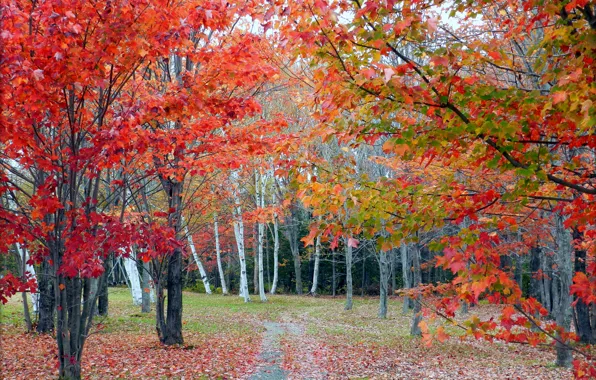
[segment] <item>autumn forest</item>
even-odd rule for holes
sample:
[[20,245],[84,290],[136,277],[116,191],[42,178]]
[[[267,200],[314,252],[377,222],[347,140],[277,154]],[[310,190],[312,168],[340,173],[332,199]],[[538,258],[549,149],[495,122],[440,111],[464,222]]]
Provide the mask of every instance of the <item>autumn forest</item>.
[[596,4],[591,0],[267,0],[5,0],[0,7],[0,379],[126,379],[313,379],[334,378],[419,379],[596,378],[596,169]]

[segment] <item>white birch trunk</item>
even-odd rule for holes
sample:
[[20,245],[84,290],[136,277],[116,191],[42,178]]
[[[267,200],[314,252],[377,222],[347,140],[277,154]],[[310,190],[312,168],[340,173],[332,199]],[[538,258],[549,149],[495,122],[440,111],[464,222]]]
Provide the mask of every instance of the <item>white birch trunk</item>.
[[[37,279],[35,271],[35,268],[31,265],[26,262],[29,260],[29,255],[27,249],[23,249],[19,243],[16,243],[16,248],[18,253],[20,257],[25,263],[25,271],[29,276],[31,278],[35,279],[35,283],[37,283]],[[35,292],[30,292],[30,296],[32,304],[33,313],[37,315],[39,312],[39,294]]]
[[203,282],[205,290],[207,294],[212,294],[208,277],[205,270],[203,265],[196,251],[196,248],[193,241],[192,236],[189,232],[187,224],[184,228],[192,255],[198,267],[202,282]]
[[349,243],[349,239],[347,236],[345,239],[345,253],[346,275],[346,297],[345,310],[351,310],[353,305],[353,291],[352,268],[352,253],[353,255],[352,247]]
[[[240,264],[240,292],[239,296],[243,297],[245,302],[250,302],[250,297],[248,288],[246,262],[244,242],[244,227],[242,215],[242,211],[239,197],[235,189],[233,194],[234,198],[233,217],[233,223],[234,231],[238,252]],[[234,177],[235,173],[231,176]]]
[[217,217],[217,212],[214,216],[214,233],[215,237],[216,255],[217,263],[218,267],[218,271],[222,288],[222,293],[227,296],[228,291],[224,273],[221,257],[221,252],[219,238],[218,224]]
[[[403,288],[405,289],[410,288],[410,281],[409,274],[410,270],[408,256],[408,251],[407,246],[403,241],[400,250],[401,256],[402,268]],[[403,296],[403,313],[407,313],[409,312],[411,300],[408,296]]]
[[314,252],[315,258],[312,285],[310,292],[311,295],[316,295],[318,285],[318,281],[320,261],[321,236],[319,234],[316,239],[315,246],[315,254]]
[[134,305],[142,305],[142,292],[139,273],[138,270],[134,250],[131,253],[132,257],[123,258],[124,262],[124,267],[126,274],[128,278]]
[[[264,282],[263,249],[264,223],[260,222],[258,224],[258,271],[259,293],[260,298],[261,302],[266,302],[267,298],[265,293]],[[264,206],[264,178],[261,174],[260,179],[258,171],[255,171],[255,192],[257,207],[262,209]]]

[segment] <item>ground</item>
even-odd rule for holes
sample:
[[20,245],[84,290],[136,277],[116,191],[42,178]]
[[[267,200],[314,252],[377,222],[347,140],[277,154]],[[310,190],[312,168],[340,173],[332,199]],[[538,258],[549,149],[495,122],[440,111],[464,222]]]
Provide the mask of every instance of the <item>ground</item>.
[[[168,378],[181,379],[213,378],[272,379],[368,378],[385,379],[562,379],[571,377],[571,371],[553,367],[554,353],[552,348],[493,343],[455,338],[427,347],[417,338],[409,337],[410,315],[402,315],[402,301],[397,298],[389,300],[389,319],[381,320],[376,317],[378,300],[373,298],[356,298],[353,311],[344,311],[342,298],[299,296],[269,296],[269,302],[244,304],[241,297],[184,293],[184,346],[171,348],[161,346],[156,337],[153,313],[141,314],[140,308],[132,305],[132,299],[127,289],[110,287],[110,317],[97,319],[98,327],[86,342],[83,363],[84,377],[90,379]],[[12,298],[0,311],[0,379],[36,379],[55,378],[57,373],[54,338],[50,336],[23,333],[21,296]],[[498,313],[494,306],[482,305],[470,310],[484,318]]]

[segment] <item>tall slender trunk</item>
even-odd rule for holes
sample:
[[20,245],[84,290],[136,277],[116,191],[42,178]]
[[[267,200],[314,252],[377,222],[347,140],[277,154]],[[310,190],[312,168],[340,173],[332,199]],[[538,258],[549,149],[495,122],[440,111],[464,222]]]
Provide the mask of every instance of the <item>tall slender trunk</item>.
[[539,284],[540,298],[546,309],[551,313],[556,302],[552,301],[556,298],[553,293],[557,291],[555,288],[558,286],[551,280],[553,276],[553,259],[551,255],[547,255],[545,251],[541,249],[541,259],[540,257],[541,268],[543,275]]
[[[403,243],[400,248],[402,268],[403,288],[406,289],[410,288],[410,270],[408,252],[407,244]],[[411,299],[405,295],[403,298],[403,312],[405,313],[409,312],[411,305]]]
[[385,319],[387,315],[388,289],[389,277],[389,269],[388,256],[386,251],[381,250],[379,254],[380,283],[380,298],[379,305],[378,318]]
[[[22,266],[21,271],[23,275],[27,275],[30,279],[34,279],[37,284],[38,279],[36,275],[35,268],[30,264],[28,262],[30,258],[28,252],[26,248],[22,248],[20,244],[16,242],[16,249],[19,254],[19,257],[22,261]],[[39,294],[35,292],[31,292],[30,296],[32,304],[32,309],[34,314],[38,314],[39,298]]]
[[310,294],[314,296],[317,292],[319,272],[320,262],[321,237],[319,234],[316,239],[315,245],[314,262],[313,276],[312,285],[310,292]]
[[[412,268],[413,266],[412,287],[414,288],[418,287],[421,283],[420,251],[418,244],[416,243],[411,245],[412,249]],[[419,324],[422,319],[421,310],[421,296],[418,296],[414,302],[414,306],[413,313],[410,335],[417,336],[421,335],[421,330]]]
[[140,280],[140,277],[137,266],[135,251],[131,249],[131,256],[129,257],[123,258],[124,262],[124,267],[126,271],[128,278],[134,305],[140,306],[142,303],[142,292]]
[[351,310],[353,306],[353,291],[352,268],[352,253],[353,255],[352,247],[349,243],[349,238],[345,237],[345,251],[346,273],[346,301],[344,309],[347,310]]
[[[29,256],[27,250],[22,248],[20,244],[16,242],[15,246],[18,258],[17,262],[20,262],[20,272],[23,279],[34,279],[37,283],[37,279],[34,267],[27,263]],[[27,298],[27,292],[22,292],[23,308],[24,321],[28,332],[32,331],[32,326],[31,315]],[[32,307],[34,314],[38,314],[38,305],[39,294],[35,292],[30,292],[31,297]]]
[[[264,240],[265,226],[263,222],[259,221],[258,226],[257,252],[258,260],[258,283],[259,295],[261,302],[266,302],[267,298],[265,293],[264,278],[263,252],[264,244]],[[263,209],[265,205],[264,203],[265,191],[265,179],[263,175],[259,175],[259,171],[255,171],[255,191],[257,207]]]
[[364,297],[365,292],[366,280],[366,257],[363,253],[362,266],[362,272],[361,293],[361,297]]
[[228,294],[228,290],[225,277],[222,263],[220,246],[219,235],[217,216],[217,212],[214,216],[214,229],[215,241],[216,255],[218,270],[219,275],[223,294],[226,295]]
[[336,257],[335,259],[336,253],[334,249],[332,252],[332,296],[335,297],[336,297],[336,288],[337,284],[336,279]]
[[297,205],[293,201],[289,208],[289,212],[285,218],[285,235],[289,242],[291,252],[293,259],[295,278],[295,285],[296,293],[300,295],[303,293],[302,280],[301,262],[299,242],[299,237],[300,229],[297,210]]
[[[570,286],[572,281],[573,271],[571,258],[573,249],[572,238],[571,234],[564,226],[564,217],[557,213],[555,216],[555,235],[557,246],[555,256],[558,274],[558,279],[560,286],[560,292],[559,301],[555,309],[556,323],[567,332],[570,331],[572,315],[572,298],[570,294]],[[557,341],[556,346],[557,355],[556,366],[571,367],[572,361],[572,354],[567,341],[563,341],[563,337],[558,334],[558,339],[563,342]]]
[[201,279],[204,285],[205,291],[208,294],[212,294],[209,280],[207,274],[201,261],[197,253],[192,236],[189,232],[187,224],[184,228],[185,233],[187,236],[188,243],[191,250],[192,255],[196,263],[200,273]]
[[395,249],[392,249],[389,254],[390,268],[390,277],[391,279],[390,294],[394,295],[396,288],[396,254]]
[[109,306],[108,277],[110,273],[111,265],[111,254],[104,263],[104,273],[102,274],[103,280],[100,281],[102,287],[98,291],[98,304],[97,308],[99,316],[107,316],[108,314]]
[[258,275],[259,268],[258,247],[258,223],[254,223],[253,228],[253,257],[254,261],[253,272],[253,292],[255,295],[259,294],[259,285],[258,280],[259,282]]
[[234,199],[235,203],[233,211],[234,215],[233,225],[240,263],[240,296],[243,297],[245,302],[250,302],[250,296],[248,286],[244,241],[244,226],[242,216],[242,212],[238,195],[234,192]]
[[142,271],[141,275],[142,283],[142,298],[141,313],[148,313],[152,310],[150,305],[151,301],[150,276],[150,266],[149,262],[142,262]]
[[277,287],[279,275],[279,245],[280,247],[279,240],[279,222],[277,213],[274,213],[274,227],[273,236],[274,240],[273,255],[273,278],[272,285],[270,290],[270,294],[275,294]]

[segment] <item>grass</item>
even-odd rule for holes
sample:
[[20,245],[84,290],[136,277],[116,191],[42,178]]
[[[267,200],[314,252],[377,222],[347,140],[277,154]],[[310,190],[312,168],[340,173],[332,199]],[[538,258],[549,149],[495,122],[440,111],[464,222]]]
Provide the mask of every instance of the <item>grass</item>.
[[[164,378],[175,375],[164,370],[160,366],[185,370],[201,357],[204,362],[192,372],[192,378],[228,378],[245,377],[255,368],[266,321],[295,324],[301,326],[304,333],[299,336],[285,335],[282,339],[286,356],[284,362],[292,371],[294,378],[313,376],[317,378],[317,373],[303,374],[309,368],[325,368],[325,372],[340,377],[376,376],[380,373],[392,373],[400,363],[422,363],[416,371],[434,371],[448,363],[460,363],[463,367],[473,365],[479,370],[459,378],[474,378],[492,370],[500,377],[505,373],[514,376],[530,372],[537,378],[560,378],[570,374],[551,367],[552,351],[509,345],[495,344],[454,338],[429,348],[422,345],[419,338],[409,336],[411,313],[402,314],[402,301],[398,298],[391,298],[388,307],[388,319],[377,319],[378,299],[355,297],[352,311],[345,311],[343,298],[277,295],[268,296],[269,301],[265,303],[258,302],[258,296],[252,296],[253,302],[245,304],[239,296],[209,295],[185,292],[183,298],[183,331],[186,345],[184,351],[162,350],[156,338],[154,313],[140,313],[140,307],[133,305],[129,290],[125,288],[109,288],[109,316],[94,319],[98,326],[91,338],[97,340],[85,357],[90,361],[87,371],[91,378],[145,377]],[[0,308],[1,329],[6,343],[11,339],[26,339],[28,343],[15,344],[16,350],[24,344],[34,346],[38,340],[33,336],[23,337],[22,299],[19,294]],[[144,360],[154,364],[131,369],[125,357],[133,355],[149,355]],[[47,340],[39,356],[40,363],[45,363],[53,348],[52,340]],[[485,317],[496,311],[493,306],[481,305],[469,312],[483,312]],[[107,357],[112,358],[110,367],[93,366]],[[47,364],[44,376],[37,374],[32,377],[46,377],[56,370]],[[457,364],[446,377],[439,374],[437,378],[450,378],[460,368]],[[101,350],[106,341],[115,350],[107,353]],[[422,372],[403,372],[404,376],[418,378]],[[213,358],[213,347],[218,345],[221,358]],[[456,329],[447,326],[447,332],[461,333]],[[181,361],[186,354],[190,359],[190,364]],[[430,322],[430,326],[433,330],[438,322]],[[7,349],[7,357],[15,353]]]

